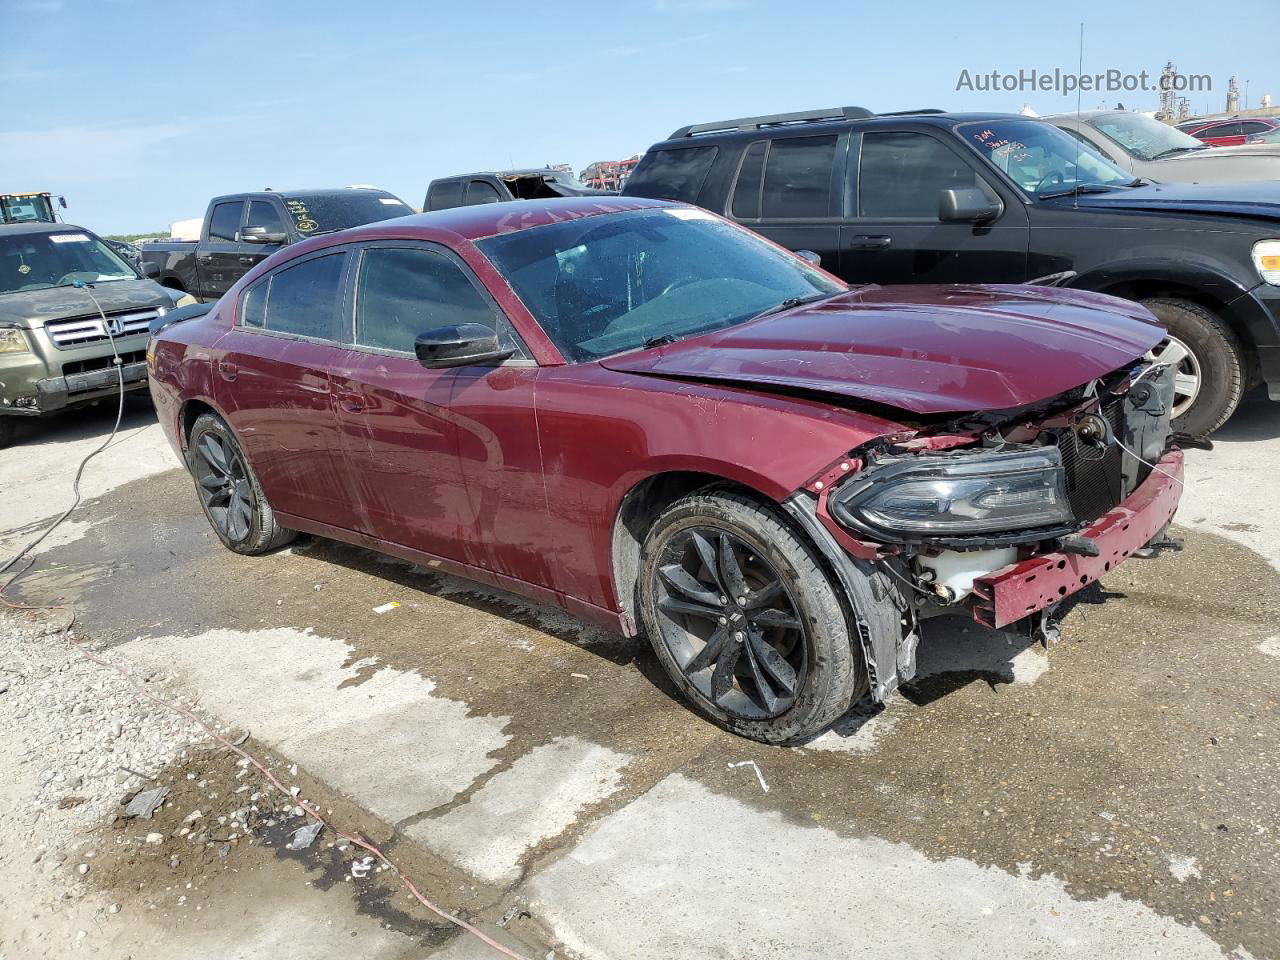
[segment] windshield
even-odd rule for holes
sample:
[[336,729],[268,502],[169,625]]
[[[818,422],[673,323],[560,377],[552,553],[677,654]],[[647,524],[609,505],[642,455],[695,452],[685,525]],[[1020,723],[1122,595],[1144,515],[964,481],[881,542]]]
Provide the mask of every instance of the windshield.
[[1135,183],[1134,177],[1060,129],[1044,121],[1011,119],[965,124],[957,128],[962,138],[990,162],[1004,172],[1032,197],[1042,198],[1088,188],[1110,189]]
[[284,203],[298,231],[304,235],[330,232],[412,214],[414,210],[388,192],[354,189],[343,193],[284,196]]
[[585,361],[739,324],[794,300],[820,299],[844,291],[847,287],[741,228],[692,208],[666,208],[587,217],[480,240],[478,247],[494,263],[564,356],[572,361]]
[[1191,151],[1211,149],[1200,141],[1177,129],[1145,115],[1120,111],[1090,118],[1087,122],[1106,137],[1142,160],[1149,161]]
[[73,285],[77,281],[92,283],[138,279],[137,275],[130,266],[98,239],[84,232],[40,233],[0,236],[0,294]]

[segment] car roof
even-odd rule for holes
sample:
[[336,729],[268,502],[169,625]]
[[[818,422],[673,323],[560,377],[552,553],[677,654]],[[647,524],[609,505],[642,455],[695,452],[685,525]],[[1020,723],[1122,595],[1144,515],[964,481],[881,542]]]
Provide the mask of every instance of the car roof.
[[275,197],[285,199],[363,193],[374,195],[392,195],[387,191],[380,188],[360,187],[336,187],[332,188],[310,188],[286,190],[274,190],[246,191],[212,197],[211,202],[228,201],[243,199],[261,199]]
[[645,198],[603,195],[579,197],[520,200],[456,207],[397,218],[348,229],[327,237],[341,236],[343,242],[357,241],[367,236],[384,236],[390,231],[409,233],[421,228],[450,233],[466,240],[474,240],[574,219],[637,210],[687,205]]
[[553,170],[546,168],[523,168],[519,169],[479,171],[436,178],[432,183],[479,177],[493,176],[498,178],[516,176],[547,176],[556,177],[573,176],[563,171]]
[[10,236],[30,234],[47,234],[71,231],[86,233],[96,236],[93,232],[75,225],[59,222],[51,223],[47,221],[24,221],[20,222],[0,224],[0,236]]
[[[1014,113],[992,112],[956,112],[927,111],[879,114],[862,117],[852,116],[794,122],[765,123],[758,126],[746,126],[736,129],[729,127],[712,131],[673,136],[655,144],[655,148],[690,146],[708,143],[763,139],[780,133],[793,134],[815,134],[849,129],[864,130],[884,126],[899,127],[905,123],[950,127],[962,123],[1019,120],[1037,121],[1041,119]],[[737,121],[724,121],[728,124]]]

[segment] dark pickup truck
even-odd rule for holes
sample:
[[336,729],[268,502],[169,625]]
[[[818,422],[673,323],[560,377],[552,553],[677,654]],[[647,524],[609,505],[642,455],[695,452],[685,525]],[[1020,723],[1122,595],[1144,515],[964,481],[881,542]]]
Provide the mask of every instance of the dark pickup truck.
[[518,200],[597,195],[605,195],[607,191],[596,190],[585,185],[568,173],[552,168],[481,172],[435,179],[429,185],[423,208],[425,212],[464,206]]
[[285,245],[314,236],[374,222],[412,214],[413,209],[389,192],[365,187],[243,193],[216,197],[210,202],[198,241],[156,241],[142,244],[142,260],[148,267],[146,272],[164,286],[185,292],[203,301],[216,300],[255,265]]

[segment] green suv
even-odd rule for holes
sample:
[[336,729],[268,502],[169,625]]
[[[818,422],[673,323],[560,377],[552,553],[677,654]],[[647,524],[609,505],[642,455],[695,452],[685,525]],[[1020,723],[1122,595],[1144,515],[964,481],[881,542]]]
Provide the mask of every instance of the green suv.
[[173,295],[153,281],[139,276],[138,272],[89,230],[61,223],[0,224],[0,447],[11,441],[17,416],[34,417],[70,410],[116,394],[119,388],[114,359],[118,352],[127,391],[146,389],[145,353],[150,322],[174,306]]

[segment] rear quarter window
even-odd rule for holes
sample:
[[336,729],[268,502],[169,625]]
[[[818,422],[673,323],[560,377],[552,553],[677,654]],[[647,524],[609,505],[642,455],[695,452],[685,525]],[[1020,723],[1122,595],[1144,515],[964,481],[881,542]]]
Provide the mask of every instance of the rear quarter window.
[[694,203],[720,149],[714,145],[651,151],[637,166],[627,183],[625,192],[629,195]]
[[351,341],[350,332],[342,322],[342,294],[349,253],[340,251],[305,260],[277,271],[250,287],[241,299],[239,321],[242,325],[279,333],[345,343]]

